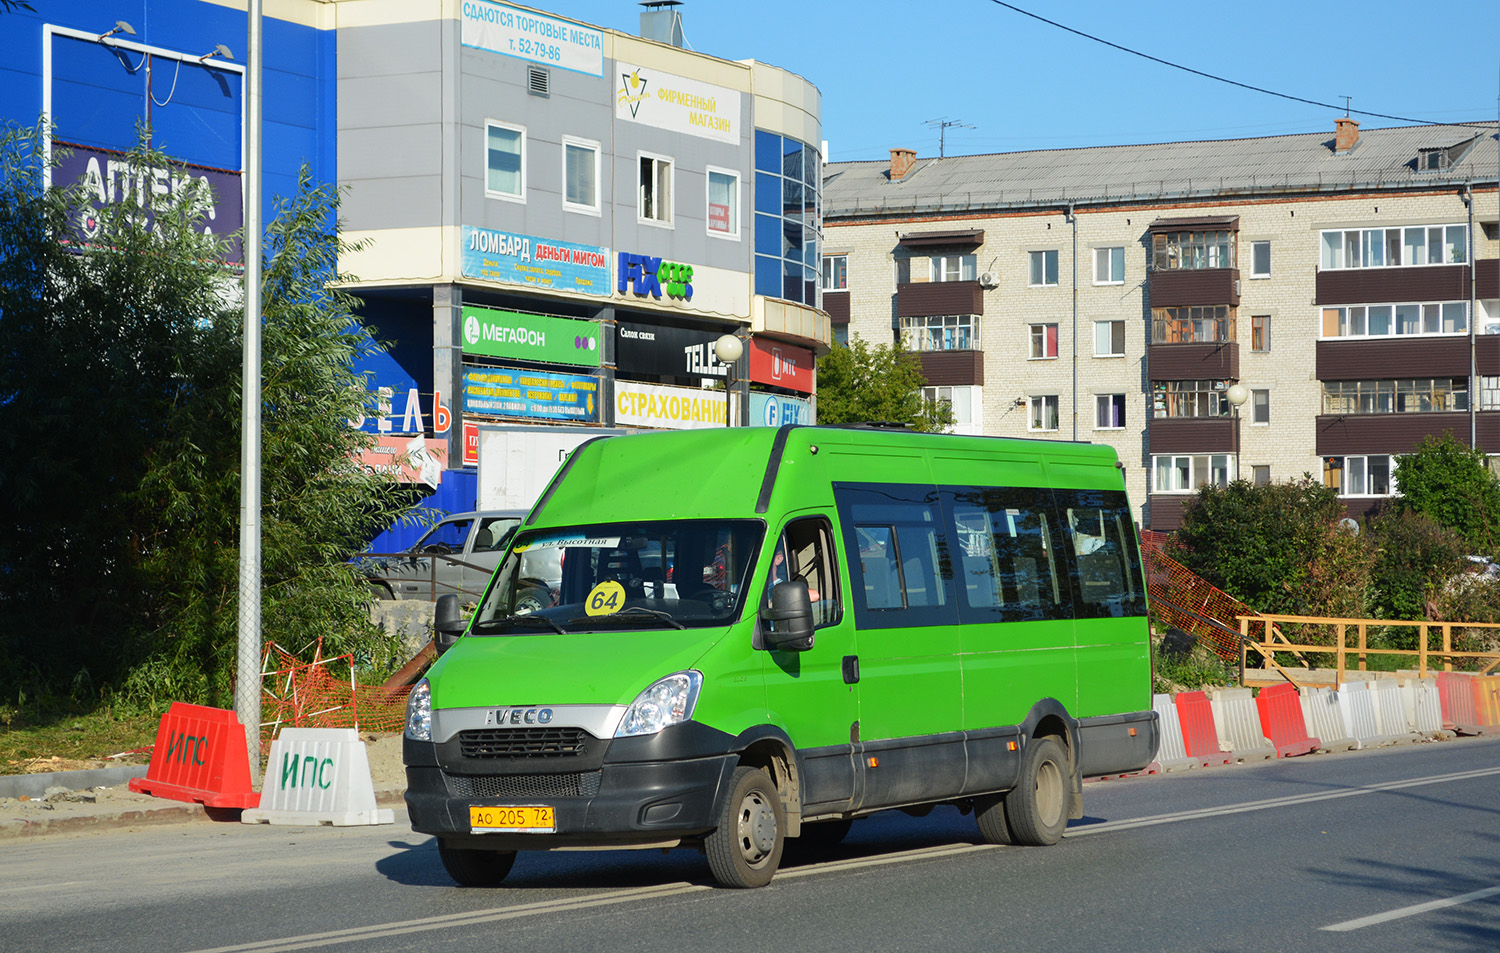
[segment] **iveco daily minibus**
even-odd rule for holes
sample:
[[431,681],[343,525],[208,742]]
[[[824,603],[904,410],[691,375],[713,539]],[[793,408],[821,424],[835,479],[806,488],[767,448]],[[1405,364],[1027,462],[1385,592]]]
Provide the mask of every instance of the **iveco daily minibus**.
[[466,629],[452,600],[439,610],[439,639],[451,644],[411,694],[404,744],[411,826],[436,836],[444,868],[462,885],[497,885],[521,850],[698,847],[719,883],[750,888],[771,881],[788,838],[837,839],[859,817],[894,807],[916,812],[944,802],[975,812],[981,837],[991,842],[1052,845],[1081,810],[1081,778],[1144,768],[1155,751],[1157,726],[1151,710],[1146,599],[1137,535],[1113,449],[1076,443],[922,434],[887,429],[790,426],[639,434],[595,439],[573,452],[518,530]]

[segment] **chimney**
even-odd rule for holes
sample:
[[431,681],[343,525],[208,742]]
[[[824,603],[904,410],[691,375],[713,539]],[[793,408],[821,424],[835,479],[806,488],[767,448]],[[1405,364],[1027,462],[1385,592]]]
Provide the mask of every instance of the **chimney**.
[[901,179],[908,173],[915,162],[916,156],[915,150],[899,148],[890,149],[890,181],[897,181]]
[[1340,153],[1349,151],[1357,144],[1359,136],[1359,123],[1346,115],[1335,120],[1336,129],[1335,152]]
[[681,5],[680,0],[645,0],[639,4],[645,8],[640,15],[640,34],[642,38],[669,44],[681,48],[685,46],[682,25],[682,14],[674,8]]

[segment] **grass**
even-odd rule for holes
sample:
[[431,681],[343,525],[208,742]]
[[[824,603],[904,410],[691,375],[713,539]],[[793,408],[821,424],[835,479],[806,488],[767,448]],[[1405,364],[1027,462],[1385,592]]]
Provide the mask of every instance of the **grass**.
[[[17,774],[43,770],[68,770],[80,767],[76,762],[101,761],[111,755],[153,744],[160,718],[155,715],[121,715],[105,707],[90,712],[70,711],[24,713],[12,706],[0,705],[0,774]],[[144,763],[145,755],[134,755],[128,758],[113,759],[110,763]]]

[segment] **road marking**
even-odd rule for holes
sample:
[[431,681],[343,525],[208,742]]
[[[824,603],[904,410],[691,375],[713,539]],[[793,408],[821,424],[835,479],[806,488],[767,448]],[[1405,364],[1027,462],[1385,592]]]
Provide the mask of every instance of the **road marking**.
[[1322,931],[1346,932],[1399,919],[1482,899],[1500,894],[1500,887],[1492,887],[1461,895],[1401,908],[1383,913],[1321,927]]
[[1490,768],[1348,788],[1311,794],[1291,796],[1244,803],[1095,824],[1068,829],[1066,836],[1070,838],[1080,836],[1259,811],[1386,792],[1396,790],[1485,777],[1500,774],[1500,767]]
[[[707,885],[681,882],[613,891],[597,895],[507,906],[198,950],[191,953],[281,953],[407,934],[672,897],[711,890]],[[1500,775],[1500,767],[1494,767],[1317,793],[1243,803],[1070,828],[1067,838],[1252,812],[1415,787]],[[996,850],[997,844],[952,844],[889,853],[871,857],[826,862],[778,871],[777,879],[787,879]],[[1447,901],[1435,901],[1438,907],[1500,893],[1500,887]],[[1382,916],[1388,919],[1436,908],[1432,903]],[[1354,929],[1358,927],[1340,924],[1322,929]],[[1364,926],[1376,918],[1348,922]]]

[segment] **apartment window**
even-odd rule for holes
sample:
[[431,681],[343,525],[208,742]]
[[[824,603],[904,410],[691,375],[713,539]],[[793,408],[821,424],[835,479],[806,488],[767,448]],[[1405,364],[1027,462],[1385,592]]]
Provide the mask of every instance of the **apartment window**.
[[644,223],[671,225],[673,218],[673,161],[669,158],[642,153],[638,155],[638,220]]
[[1054,359],[1058,357],[1058,324],[1036,324],[1030,325],[1030,359]]
[[930,280],[934,282],[965,281],[976,281],[976,271],[977,255],[964,255],[938,256],[930,258]]
[[1271,274],[1271,243],[1267,241],[1254,241],[1252,245],[1252,264],[1250,278],[1268,278]]
[[493,197],[525,201],[525,149],[526,137],[524,128],[491,121],[486,124],[487,152],[486,193]]
[[1492,376],[1480,376],[1479,380],[1480,396],[1480,410],[1493,410],[1500,409],[1500,377]]
[[1102,394],[1096,396],[1096,414],[1095,429],[1123,429],[1125,425],[1125,394]]
[[1394,476],[1396,459],[1390,455],[1325,457],[1324,466],[1324,485],[1336,490],[1341,496],[1391,496],[1398,493]]
[[1323,381],[1323,414],[1334,415],[1443,412],[1461,412],[1469,410],[1468,378],[1459,377],[1383,380],[1337,381]]
[[709,236],[736,239],[740,238],[739,210],[739,174],[733,171],[707,167],[707,227]]
[[1323,270],[1440,265],[1465,263],[1467,259],[1467,225],[1452,224],[1395,228],[1325,230],[1320,237],[1320,265]]
[[1152,340],[1154,344],[1199,343],[1227,343],[1236,340],[1234,310],[1226,305],[1212,306],[1174,307],[1153,309]]
[[1255,486],[1264,486],[1270,484],[1270,469],[1269,465],[1254,465],[1252,468],[1252,481]]
[[979,321],[976,315],[950,315],[943,316],[902,317],[901,321],[902,343],[905,350],[914,351],[979,350]]
[[565,136],[562,140],[564,168],[564,190],[563,203],[565,209],[596,214],[600,213],[600,202],[598,189],[600,148],[599,143]]
[[1059,399],[1057,395],[1032,396],[1028,400],[1029,408],[1028,431],[1057,431],[1059,427]]
[[1056,286],[1058,282],[1058,250],[1029,251],[1029,261],[1030,265],[1029,280],[1029,286]]
[[1094,248],[1094,273],[1093,280],[1095,284],[1120,284],[1124,282],[1124,255],[1125,249],[1121,247]]
[[1154,469],[1153,492],[1162,494],[1171,493],[1193,493],[1207,484],[1225,488],[1235,477],[1234,471],[1235,459],[1231,454],[1200,454],[1196,455],[1158,455],[1153,458]]
[[839,255],[835,256],[825,256],[822,261],[822,286],[825,291],[832,291],[847,290],[847,255]]
[[1222,380],[1187,380],[1183,381],[1153,381],[1152,386],[1153,416],[1159,418],[1204,417],[1220,417],[1230,415],[1232,408],[1225,396],[1228,384]]
[[1190,270],[1228,268],[1235,268],[1235,233],[1225,230],[1165,232],[1153,234],[1153,269],[1158,270]]
[[1265,425],[1270,423],[1269,400],[1269,390],[1261,389],[1251,390],[1251,422],[1255,425]]
[[1435,302],[1365,305],[1322,309],[1322,338],[1385,337],[1403,335],[1435,335],[1468,333],[1468,303],[1463,301]]
[[1269,334],[1269,325],[1271,319],[1269,315],[1253,315],[1251,319],[1251,351],[1256,352],[1266,352],[1270,351]]
[[1125,352],[1125,323],[1123,319],[1094,321],[1094,344],[1096,357],[1123,357]]
[[949,403],[953,411],[955,426],[970,425],[974,419],[974,393],[976,388],[972,386],[929,386],[921,389],[922,397],[930,404]]

